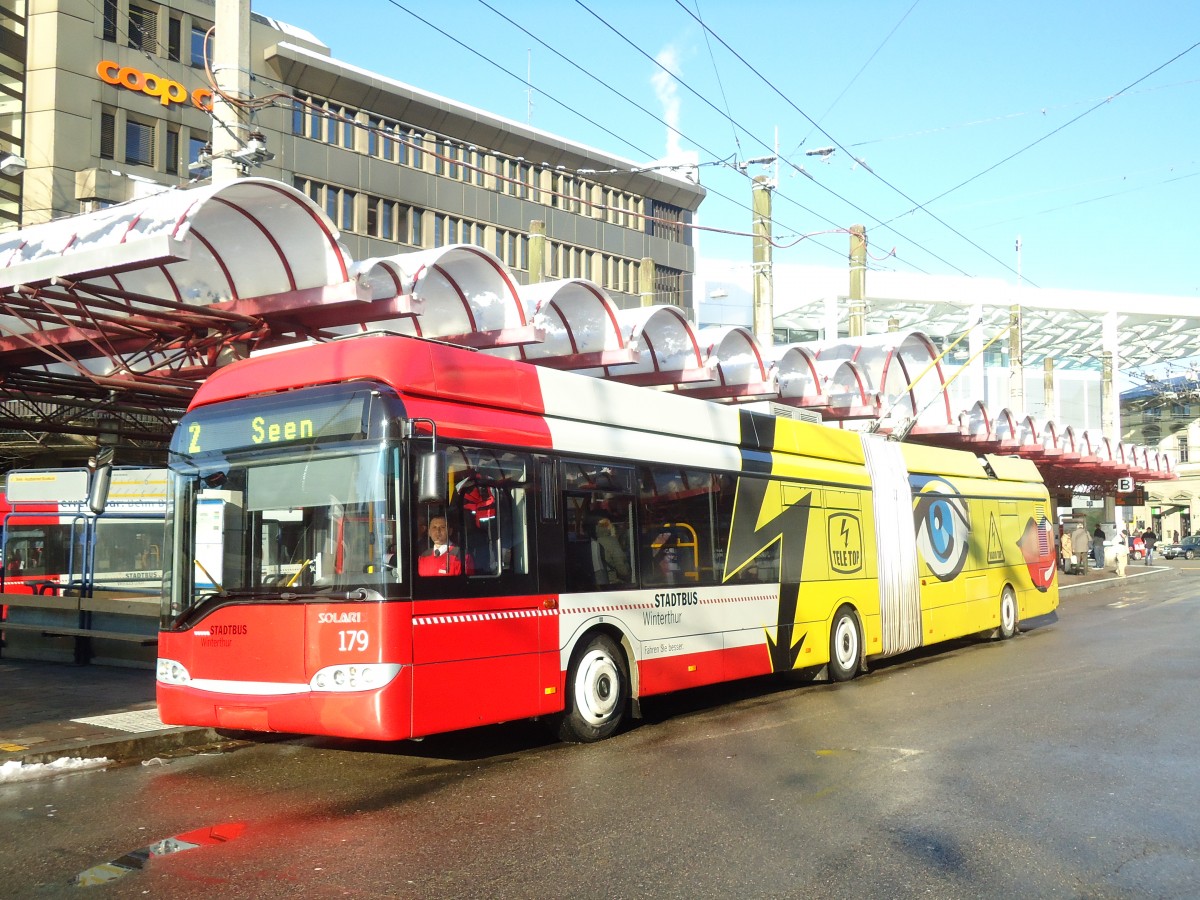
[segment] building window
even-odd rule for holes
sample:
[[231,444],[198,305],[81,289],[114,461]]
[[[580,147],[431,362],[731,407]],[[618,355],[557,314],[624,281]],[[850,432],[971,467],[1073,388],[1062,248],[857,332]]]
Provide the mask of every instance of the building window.
[[171,127],[166,132],[166,156],[165,163],[166,171],[171,174],[178,174],[179,169],[180,134],[178,129]]
[[101,119],[100,150],[100,158],[105,159],[114,159],[115,151],[115,115],[110,112],[102,112]]
[[1189,461],[1188,437],[1183,433],[1178,434],[1179,460],[1180,463],[1184,463]]
[[399,125],[395,125],[392,129],[396,151],[393,161],[406,166],[410,164],[409,155],[409,145],[405,137],[403,130]]
[[205,137],[189,137],[189,149],[188,158],[189,164],[198,162],[201,154],[205,149],[208,142]]
[[157,50],[157,12],[130,4],[128,18],[128,46],[153,53]]
[[486,182],[485,161],[485,154],[479,151],[472,151],[472,158],[475,168],[474,177],[474,181],[477,186],[484,186]]
[[207,27],[193,25],[191,32],[191,66],[198,68],[204,68],[205,64],[205,55],[204,46]]
[[659,202],[649,201],[650,214],[645,223],[645,229],[648,234],[676,242],[682,241],[682,220],[683,212],[681,208]]
[[678,270],[660,266],[655,269],[653,290],[655,295],[655,303],[677,306],[682,306],[682,297],[683,273]]
[[414,246],[421,246],[423,242],[422,227],[422,211],[414,209],[410,215],[411,228],[410,239],[408,243]]
[[127,119],[125,130],[125,163],[149,166],[154,165],[154,126],[147,124]]
[[181,32],[182,24],[179,18],[172,17],[169,19],[168,50],[168,59],[178,62],[181,58]]
[[118,5],[116,0],[104,0],[103,11],[103,39],[106,41],[115,42],[117,38]]

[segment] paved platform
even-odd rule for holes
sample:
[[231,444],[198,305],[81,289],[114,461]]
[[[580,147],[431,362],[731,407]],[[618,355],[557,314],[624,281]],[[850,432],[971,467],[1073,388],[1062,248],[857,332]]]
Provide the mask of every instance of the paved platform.
[[106,757],[116,762],[154,757],[180,749],[219,743],[225,739],[213,729],[166,726],[157,718],[154,673],[148,670],[6,659],[0,660],[0,765],[15,760],[25,763],[48,763],[57,759]]
[[[23,763],[48,763],[60,759],[106,757],[115,762],[132,761],[227,742],[232,736],[207,728],[183,728],[163,725],[156,715],[154,674],[151,670],[29,661],[0,658],[0,766],[15,759]],[[1137,563],[1129,566],[1124,580],[1111,571],[1094,570],[1084,575],[1061,576],[1060,587],[1063,605],[1073,596],[1142,578],[1178,574],[1170,564],[1147,566]]]

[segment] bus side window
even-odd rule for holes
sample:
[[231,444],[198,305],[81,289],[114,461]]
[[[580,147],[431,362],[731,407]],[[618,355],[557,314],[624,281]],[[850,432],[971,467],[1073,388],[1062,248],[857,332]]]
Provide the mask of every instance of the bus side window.
[[446,516],[451,542],[460,549],[464,564],[462,574],[477,577],[500,577],[529,574],[527,481],[531,462],[525,454],[485,449],[450,446],[446,450],[448,462],[447,468],[449,507],[417,506],[416,550],[418,558],[430,545],[422,527],[435,510]]
[[640,469],[640,489],[638,505],[640,532],[640,573],[647,585],[718,583],[720,576],[714,563],[720,543],[717,532],[720,516],[721,478],[705,471],[656,466]]

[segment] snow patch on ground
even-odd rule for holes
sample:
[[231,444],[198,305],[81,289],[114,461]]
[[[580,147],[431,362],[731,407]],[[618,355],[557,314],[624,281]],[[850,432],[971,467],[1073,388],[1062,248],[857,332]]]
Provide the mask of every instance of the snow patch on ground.
[[113,761],[106,757],[88,759],[78,758],[61,758],[48,763],[24,763],[18,760],[11,760],[0,764],[0,784],[32,780],[69,772],[100,768],[110,765]]

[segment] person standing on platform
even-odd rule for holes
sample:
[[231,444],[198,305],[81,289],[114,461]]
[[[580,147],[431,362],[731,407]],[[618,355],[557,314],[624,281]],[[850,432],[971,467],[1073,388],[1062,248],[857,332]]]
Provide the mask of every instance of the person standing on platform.
[[1151,566],[1153,551],[1157,542],[1157,538],[1154,532],[1151,528],[1147,528],[1142,537],[1145,550],[1145,556],[1144,565]]
[[1114,547],[1115,555],[1115,571],[1117,576],[1121,577],[1125,577],[1126,573],[1126,566],[1129,554],[1129,536],[1127,531],[1122,530],[1118,537]]
[[1104,545],[1105,535],[1102,527],[1098,524],[1093,532],[1092,543],[1092,551],[1095,567],[1100,569],[1104,569]]

